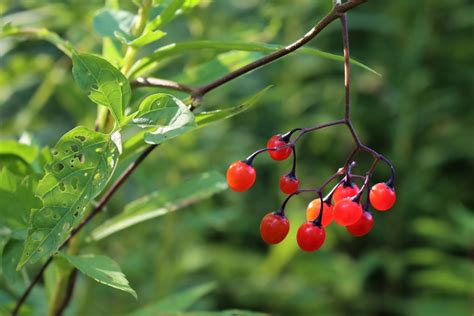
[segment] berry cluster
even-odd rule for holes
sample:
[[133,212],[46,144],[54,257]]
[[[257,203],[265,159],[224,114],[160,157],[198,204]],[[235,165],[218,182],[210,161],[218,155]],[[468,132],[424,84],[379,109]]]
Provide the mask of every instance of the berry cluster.
[[[284,240],[289,231],[289,221],[285,214],[285,208],[287,203],[292,197],[301,193],[312,192],[319,196],[310,202],[306,210],[306,217],[307,221],[300,226],[297,232],[297,243],[302,250],[310,252],[317,250],[321,247],[325,239],[325,228],[334,221],[338,224],[345,227],[350,234],[358,237],[369,233],[374,224],[373,214],[369,211],[370,204],[376,211],[387,211],[394,205],[396,198],[394,186],[395,172],[393,167],[387,159],[366,146],[360,144],[349,157],[345,165],[319,187],[314,189],[299,189],[299,179],[296,176],[296,157],[295,142],[304,134],[320,128],[295,129],[285,134],[272,136],[269,140],[266,147],[255,152],[246,159],[232,163],[227,170],[227,181],[231,189],[238,192],[243,192],[249,189],[256,180],[256,171],[253,165],[253,158],[266,151],[273,160],[282,161],[293,155],[293,166],[289,173],[283,175],[279,182],[281,192],[288,195],[279,210],[265,215],[260,223],[260,231],[262,239],[269,244],[276,244]],[[365,176],[353,174],[351,169],[356,165],[352,159],[357,152],[362,150],[370,153],[375,157],[374,162]],[[384,161],[390,168],[392,175],[388,181],[375,184],[369,189],[369,183],[375,167],[379,161]],[[326,186],[339,177],[343,178],[323,197],[322,193]],[[363,184],[360,189],[353,179],[363,179]],[[366,202],[361,204],[361,197],[366,192]],[[291,138],[296,132],[300,133],[292,142]]]
[[[370,204],[376,211],[387,211],[395,204],[396,196],[394,187],[395,175],[394,167],[387,158],[362,143],[350,119],[351,106],[350,97],[350,64],[349,39],[346,15],[340,15],[344,56],[344,75],[345,103],[344,118],[311,127],[294,129],[285,134],[272,136],[267,143],[266,148],[258,150],[244,160],[232,163],[227,172],[227,181],[231,189],[238,192],[243,192],[249,189],[254,183],[256,179],[256,172],[252,164],[255,157],[264,152],[268,152],[272,159],[280,161],[293,155],[293,166],[290,172],[282,176],[279,182],[280,190],[288,196],[277,211],[265,215],[260,224],[261,239],[270,244],[280,243],[287,236],[289,229],[289,222],[285,215],[285,207],[288,201],[294,196],[304,192],[316,193],[318,198],[310,202],[306,211],[306,217],[307,221],[300,226],[297,232],[297,241],[300,248],[305,251],[315,251],[321,247],[325,239],[325,228],[334,221],[338,224],[346,227],[347,231],[355,236],[362,236],[366,234],[372,229],[374,222],[373,216],[369,211]],[[344,125],[349,129],[356,146],[342,167],[319,187],[312,189],[300,189],[298,179],[296,175],[296,143],[305,134],[336,125]],[[375,159],[365,175],[352,174],[352,169],[355,164],[354,157],[361,151],[368,153]],[[391,172],[391,176],[388,181],[376,184],[369,189],[371,177],[377,165],[381,161],[388,165]],[[339,182],[323,198],[323,192],[330,183],[340,178]],[[354,179],[362,179],[364,184],[359,188]],[[363,193],[367,194],[365,202],[361,203]]]

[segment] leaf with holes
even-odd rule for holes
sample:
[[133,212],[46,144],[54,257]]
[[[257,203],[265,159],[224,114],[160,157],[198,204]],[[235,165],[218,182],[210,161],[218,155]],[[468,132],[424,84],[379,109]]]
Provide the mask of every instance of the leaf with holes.
[[146,132],[144,136],[145,142],[152,144],[158,144],[164,141],[180,135],[193,129],[196,127],[193,114],[182,101],[170,95],[161,93],[152,95],[144,99],[139,108],[132,122],[137,125],[150,131]]
[[28,234],[22,256],[17,268],[19,269],[28,261],[34,262],[43,257],[49,256],[55,252],[65,240],[71,231],[82,219],[87,203],[103,191],[117,164],[119,153],[116,145],[109,135],[95,132],[85,127],[77,127],[64,135],[53,149],[53,162],[46,166],[45,175],[40,182],[36,192],[43,202],[43,207],[38,210],[33,210],[30,219]]
[[117,263],[109,257],[101,255],[88,255],[74,256],[61,252],[61,256],[68,260],[73,265],[83,273],[100,283],[129,293],[136,298],[137,298],[136,292],[131,288],[128,281]]
[[106,60],[94,55],[88,54],[74,54],[72,58],[73,62],[73,75],[75,80],[84,92],[88,93],[89,98],[94,102],[100,105],[106,106],[111,112],[115,119],[120,124],[123,120],[123,110],[129,103],[131,95],[131,90],[129,82],[122,73]]

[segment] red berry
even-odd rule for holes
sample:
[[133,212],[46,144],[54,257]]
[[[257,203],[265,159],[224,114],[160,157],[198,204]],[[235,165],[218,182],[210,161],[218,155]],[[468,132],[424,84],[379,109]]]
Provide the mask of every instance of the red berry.
[[[307,208],[306,213],[306,219],[309,221],[314,221],[319,215],[321,207],[321,200],[318,198],[310,202]],[[333,221],[334,217],[334,213],[333,204],[332,206],[329,202],[325,202],[324,201],[323,206],[322,224],[325,228],[327,226]]]
[[276,244],[280,242],[287,236],[289,229],[289,222],[287,218],[283,215],[276,213],[267,213],[263,218],[260,225],[260,230],[261,236],[264,241],[269,244]]
[[325,238],[325,232],[324,228],[319,227],[315,225],[311,222],[306,222],[300,226],[297,232],[297,242],[300,248],[304,251],[310,252],[318,250],[324,242]]
[[370,212],[364,211],[362,215],[358,221],[354,224],[347,226],[346,229],[353,235],[359,237],[364,235],[371,231],[372,228],[374,224],[374,220],[372,215]]
[[[290,147],[286,147],[276,150],[269,150],[268,152],[271,158],[275,160],[283,160],[287,158],[291,155],[291,151],[292,151]],[[288,144],[287,143],[282,139],[280,135],[274,135],[268,140],[267,144],[267,148],[271,148],[280,147]]]
[[230,188],[235,191],[239,192],[243,192],[249,189],[254,183],[256,179],[256,172],[254,168],[250,165],[243,161],[236,161],[230,165],[227,171],[227,182]]
[[287,175],[283,175],[280,179],[279,183],[280,189],[282,192],[286,194],[290,194],[295,193],[298,189],[299,185],[299,181],[296,177]]
[[385,183],[376,183],[371,189],[369,195],[370,202],[374,209],[381,211],[386,211],[390,209],[394,204],[396,200],[396,194],[394,189],[390,187]]
[[352,197],[356,195],[359,191],[357,184],[353,183],[347,186],[343,183],[336,188],[336,189],[333,195],[333,199],[335,204],[343,199]]
[[362,215],[362,208],[359,203],[353,201],[349,198],[341,200],[335,204],[334,209],[334,219],[339,225],[346,226],[354,224],[359,220]]

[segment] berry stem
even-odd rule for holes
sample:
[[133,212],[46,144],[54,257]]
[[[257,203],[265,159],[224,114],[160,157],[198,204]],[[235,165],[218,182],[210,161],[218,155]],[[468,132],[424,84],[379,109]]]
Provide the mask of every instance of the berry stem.
[[323,197],[321,191],[319,191],[318,194],[320,201],[320,211],[318,217],[312,223],[320,228],[322,227],[322,222],[324,207],[323,208],[324,204]]
[[296,150],[295,146],[292,146],[293,160],[292,164],[292,168],[289,174],[290,178],[295,178],[296,176],[296,169],[297,163]]

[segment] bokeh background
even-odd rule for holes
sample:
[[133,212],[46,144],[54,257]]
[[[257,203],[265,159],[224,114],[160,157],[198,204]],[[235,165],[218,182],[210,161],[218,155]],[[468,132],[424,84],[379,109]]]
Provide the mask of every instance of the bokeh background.
[[[372,1],[350,12],[349,22],[352,56],[382,73],[381,77],[353,66],[353,120],[364,142],[389,157],[397,168],[397,204],[390,212],[374,214],[376,224],[370,235],[356,239],[335,224],[328,227],[326,243],[320,251],[310,254],[299,252],[295,239],[296,228],[304,221],[306,204],[314,197],[301,195],[290,202],[288,212],[291,222],[290,236],[280,246],[268,247],[259,238],[259,221],[264,214],[277,208],[284,198],[278,189],[278,178],[290,168],[290,162],[276,162],[263,155],[255,161],[259,179],[250,191],[242,194],[226,191],[198,204],[130,228],[94,244],[84,245],[84,252],[103,252],[118,261],[139,296],[137,300],[80,276],[69,315],[112,315],[125,313],[192,286],[213,282],[213,290],[192,307],[193,311],[238,308],[280,315],[471,315],[474,311],[474,220],[473,207],[474,115],[473,106],[474,6],[468,0]],[[343,75],[341,63],[312,56],[293,55],[243,77],[206,96],[203,104],[206,109],[232,106],[270,84],[275,85],[254,108],[232,119],[183,136],[167,143],[154,152],[112,200],[107,212],[96,223],[121,211],[126,203],[150,192],[179,183],[193,175],[213,169],[224,173],[229,163],[265,146],[266,140],[274,134],[339,118],[343,109]],[[27,133],[39,144],[53,146],[61,134],[79,124],[93,126],[96,109],[72,80],[69,60],[50,44],[40,41],[7,40],[0,40],[0,138],[17,138]],[[160,45],[192,39],[239,40],[286,44],[301,36],[330,9],[330,1],[296,0],[292,1],[217,0],[203,1],[199,7],[173,21],[165,30],[168,34]],[[82,51],[100,52],[100,39],[92,29],[92,16],[105,4],[101,1],[79,1],[6,0],[0,3],[1,16],[17,25],[47,27],[61,34]],[[299,145],[299,172],[304,187],[315,187],[341,166],[352,147],[351,136],[344,127],[336,127],[307,136]],[[157,71],[155,75],[191,83],[204,83],[215,76],[214,72],[198,73],[198,66],[208,62],[220,63],[227,58],[239,62],[255,57],[255,53],[230,52],[223,55],[210,49],[183,55]],[[309,45],[333,53],[341,53],[340,24],[334,22]],[[370,162],[370,157],[360,154],[357,170],[362,173]],[[376,180],[385,180],[389,173],[381,164],[376,173]],[[122,9],[135,10],[130,1],[119,1]],[[143,89],[134,98],[156,91]]]

